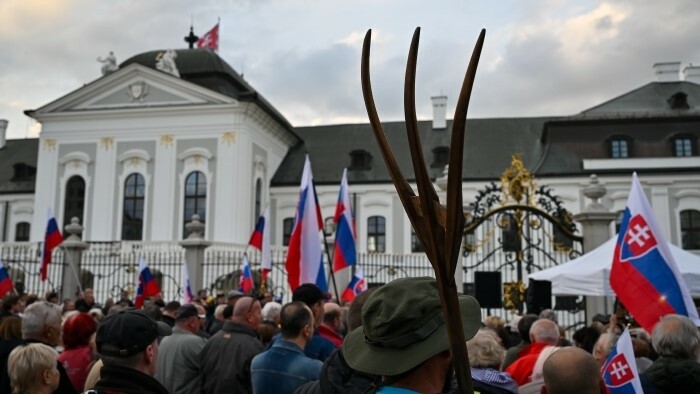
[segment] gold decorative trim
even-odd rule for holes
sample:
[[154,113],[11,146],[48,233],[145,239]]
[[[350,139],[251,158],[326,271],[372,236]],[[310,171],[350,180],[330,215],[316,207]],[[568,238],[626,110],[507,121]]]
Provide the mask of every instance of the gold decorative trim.
[[100,146],[105,150],[110,150],[114,145],[114,138],[112,137],[104,137],[100,138]]
[[140,166],[141,162],[141,158],[139,157],[131,157],[128,162],[129,166],[133,167],[137,167]]
[[174,143],[174,139],[173,135],[169,134],[165,134],[160,137],[160,144],[163,146],[172,146]]
[[43,144],[45,149],[48,150],[55,150],[57,145],[57,141],[54,139],[45,139]]
[[505,170],[501,176],[501,187],[503,195],[501,204],[506,206],[510,199],[519,204],[525,198],[524,204],[531,205],[534,203],[533,198],[536,188],[536,183],[531,173],[524,165],[519,154],[513,154],[512,159],[511,166]]
[[222,134],[221,140],[227,145],[235,144],[236,142],[237,137],[236,132],[226,132]]
[[519,308],[525,300],[525,294],[526,290],[523,281],[517,281],[515,282],[508,282],[504,283],[503,289],[504,293],[504,308],[509,309],[514,311],[519,309]]
[[198,154],[194,154],[196,155],[193,155],[193,162],[198,165],[202,163],[203,162],[202,157],[202,156]]

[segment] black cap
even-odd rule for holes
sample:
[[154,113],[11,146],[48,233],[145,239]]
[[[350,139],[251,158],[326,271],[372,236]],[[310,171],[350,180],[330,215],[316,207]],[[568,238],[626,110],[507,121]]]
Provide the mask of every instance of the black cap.
[[195,316],[203,318],[207,316],[200,316],[198,311],[194,305],[190,304],[187,304],[180,307],[177,312],[176,317],[176,321],[180,321],[185,320],[191,317],[195,317]]
[[311,306],[317,303],[322,300],[328,301],[330,299],[329,295],[321,290],[317,285],[309,283],[301,285],[294,290],[292,298],[292,301],[299,301]]
[[96,345],[98,353],[102,355],[116,357],[128,357],[143,351],[160,336],[168,336],[172,334],[171,328],[166,324],[161,322],[157,322],[142,310],[132,309],[121,311],[115,314],[108,316],[101,320],[96,333]]

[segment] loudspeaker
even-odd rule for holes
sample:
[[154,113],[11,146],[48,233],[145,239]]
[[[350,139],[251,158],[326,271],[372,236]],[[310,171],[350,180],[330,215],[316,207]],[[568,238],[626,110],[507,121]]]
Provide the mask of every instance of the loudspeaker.
[[474,274],[474,295],[482,308],[498,308],[502,307],[502,281],[500,272],[492,272],[476,271]]
[[551,281],[541,281],[530,279],[526,294],[526,305],[528,314],[539,314],[543,309],[552,309],[551,285]]

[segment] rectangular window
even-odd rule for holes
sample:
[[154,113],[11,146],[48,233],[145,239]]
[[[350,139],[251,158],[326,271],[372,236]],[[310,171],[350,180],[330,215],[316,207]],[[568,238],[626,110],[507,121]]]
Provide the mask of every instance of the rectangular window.
[[628,144],[626,140],[617,139],[611,141],[611,154],[612,158],[625,158],[629,157],[628,150]]
[[373,216],[368,218],[367,243],[367,248],[368,252],[384,253],[386,249],[385,246],[385,218],[381,216]]
[[293,218],[285,218],[283,221],[283,246],[288,246],[293,228]]
[[674,145],[674,152],[676,157],[689,157],[693,155],[692,144],[692,140],[689,138],[676,138]]

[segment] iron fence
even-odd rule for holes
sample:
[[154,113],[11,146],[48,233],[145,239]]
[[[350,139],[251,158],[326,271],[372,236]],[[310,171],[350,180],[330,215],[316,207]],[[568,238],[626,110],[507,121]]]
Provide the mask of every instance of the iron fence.
[[4,263],[8,270],[18,292],[23,293],[32,293],[37,294],[43,297],[47,291],[60,291],[62,280],[64,264],[64,251],[57,247],[53,252],[50,265],[48,267],[46,281],[42,281],[40,273],[42,256],[41,251],[42,243],[34,242],[19,242],[17,243],[6,243],[0,244],[0,258]]

